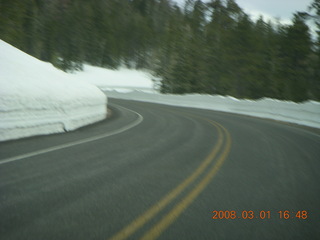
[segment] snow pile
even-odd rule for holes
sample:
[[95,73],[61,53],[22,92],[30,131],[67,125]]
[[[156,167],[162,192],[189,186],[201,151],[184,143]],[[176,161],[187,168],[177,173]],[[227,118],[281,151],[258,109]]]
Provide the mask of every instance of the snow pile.
[[320,102],[310,101],[298,104],[293,102],[276,100],[265,98],[257,101],[245,100],[241,100],[231,97],[218,96],[194,94],[183,95],[157,94],[152,94],[139,91],[132,91],[126,94],[115,91],[108,91],[107,93],[109,97],[134,100],[158,103],[177,106],[191,107],[214,110],[242,114],[252,116],[289,122],[312,127],[320,128]]
[[153,87],[153,83],[151,74],[141,71],[125,69],[114,70],[110,70],[102,68],[85,65],[83,72],[72,74],[74,78],[94,84],[106,92],[109,97],[150,102],[179,106],[200,108],[241,114],[289,122],[312,127],[320,128],[320,102],[310,101],[299,104],[292,102],[265,98],[257,101],[245,100],[241,100],[231,97],[193,94],[185,95],[179,95],[161,94],[156,92]]
[[320,128],[320,103],[312,101],[299,104],[291,102],[264,98],[258,101],[242,100],[229,97],[193,94],[181,95],[160,94],[155,91],[151,73],[126,69],[112,70],[84,65],[84,71],[71,74],[67,74],[55,68],[50,64],[38,60],[22,52],[8,44],[0,40],[0,141],[35,135],[55,133],[73,130],[79,127],[104,119],[106,115],[107,98],[96,86],[107,92],[109,97],[159,103],[178,106],[193,107],[235,113],[284,121],[313,127]]
[[73,130],[82,126],[104,119],[106,116],[106,107],[107,99],[104,93],[99,90],[96,86],[81,81],[77,81],[65,73],[55,68],[50,64],[41,61],[26,54],[1,40],[0,41],[0,141],[42,134],[49,134]]
[[120,92],[129,92],[133,90],[138,90],[151,93],[155,92],[153,87],[152,76],[150,73],[143,71],[131,69],[121,68],[118,70],[114,70],[98,67],[87,65],[83,65],[83,71],[72,74],[75,79],[84,81],[88,82],[97,86],[101,89],[105,91],[110,90],[114,90]]

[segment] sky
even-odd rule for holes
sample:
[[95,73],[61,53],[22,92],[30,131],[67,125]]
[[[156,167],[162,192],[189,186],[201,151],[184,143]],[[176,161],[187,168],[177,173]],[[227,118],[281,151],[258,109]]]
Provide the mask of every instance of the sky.
[[[299,11],[306,11],[308,7],[312,2],[314,0],[235,0],[238,5],[248,14],[251,15],[252,19],[257,19],[262,14],[265,20],[270,20],[273,18],[280,18],[282,24],[290,24],[294,12]],[[186,0],[174,0],[181,6]],[[204,2],[208,2],[210,0],[203,0]]]

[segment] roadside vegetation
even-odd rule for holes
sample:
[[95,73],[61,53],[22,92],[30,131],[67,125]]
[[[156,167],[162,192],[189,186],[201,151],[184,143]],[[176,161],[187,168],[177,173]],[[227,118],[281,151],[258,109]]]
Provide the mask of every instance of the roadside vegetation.
[[[52,63],[65,71],[81,70],[83,63],[115,69],[124,65],[129,68],[144,69],[150,70],[162,80],[159,84],[161,92],[182,94],[187,93],[199,93],[229,95],[239,98],[257,99],[263,97],[267,97],[298,102],[310,99],[320,101],[320,0],[314,0],[307,11],[293,13],[292,24],[288,25],[265,21],[262,17],[256,21],[252,20],[234,0],[212,0],[207,3],[197,0],[187,0],[184,7],[178,7],[172,0],[53,0],[49,1],[33,0],[0,0],[0,38],[39,59]],[[307,23],[314,24],[318,31],[312,35]]]

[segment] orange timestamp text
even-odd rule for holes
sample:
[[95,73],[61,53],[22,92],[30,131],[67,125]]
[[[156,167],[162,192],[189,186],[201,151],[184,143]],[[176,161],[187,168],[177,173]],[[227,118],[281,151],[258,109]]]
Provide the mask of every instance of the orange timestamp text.
[[274,213],[271,213],[271,211],[265,211],[263,210],[259,211],[245,210],[241,211],[223,210],[225,211],[219,210],[215,210],[213,211],[212,212],[212,219],[216,220],[217,219],[250,219],[248,220],[255,219],[270,219],[275,216],[281,219],[307,219],[308,217],[308,212],[305,210],[294,211],[284,210],[278,211]]

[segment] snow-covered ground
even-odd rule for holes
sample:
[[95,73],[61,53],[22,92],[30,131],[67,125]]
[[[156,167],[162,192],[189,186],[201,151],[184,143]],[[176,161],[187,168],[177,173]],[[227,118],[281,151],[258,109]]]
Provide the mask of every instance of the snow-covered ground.
[[155,93],[154,86],[152,79],[152,75],[148,72],[130,69],[125,68],[121,68],[118,70],[112,70],[93,66],[87,65],[83,65],[83,71],[70,74],[75,78],[73,79],[82,80],[91,83],[99,87],[100,89],[105,91],[112,90],[123,93],[130,92],[134,89],[135,90],[139,90],[144,92]]
[[320,128],[320,102],[310,101],[298,104],[293,102],[276,100],[267,98],[255,101],[247,100],[241,100],[231,97],[192,94],[184,95],[167,95],[156,93],[151,94],[138,91],[129,92],[125,94],[117,91],[107,91],[108,97],[134,100],[165,104],[170,105],[186,107],[190,107],[228,112],[252,116],[283,121],[318,128]]
[[290,101],[282,101],[266,98],[255,101],[247,100],[241,100],[231,97],[192,94],[186,95],[173,95],[157,93],[153,88],[152,76],[145,72],[133,70],[123,69],[115,71],[88,66],[85,65],[84,72],[79,72],[73,76],[77,78],[95,84],[101,89],[105,91],[109,97],[159,103],[178,106],[191,107],[229,112],[277,120],[294,123],[311,127],[320,128],[320,102],[310,101],[298,104]]
[[34,135],[55,133],[73,130],[82,126],[104,119],[107,112],[106,108],[107,100],[106,95],[94,85],[81,81],[75,79],[69,75],[55,68],[50,64],[34,58],[6,43],[0,39],[0,141],[25,137]]
[[320,102],[310,101],[299,104],[291,102],[268,99],[262,99],[257,101],[241,100],[229,97],[193,94],[187,95],[169,95],[161,94],[154,90],[154,86],[151,74],[146,72],[122,68],[118,70],[110,70],[92,66],[84,65],[84,71],[68,74],[54,68],[51,64],[40,61],[22,52],[8,44],[0,40],[0,141],[40,134],[47,134],[68,131],[104,119],[106,115],[106,108],[107,98],[98,88],[106,92],[109,97],[159,103],[178,106],[202,108],[279,120],[313,127],[320,128]]

